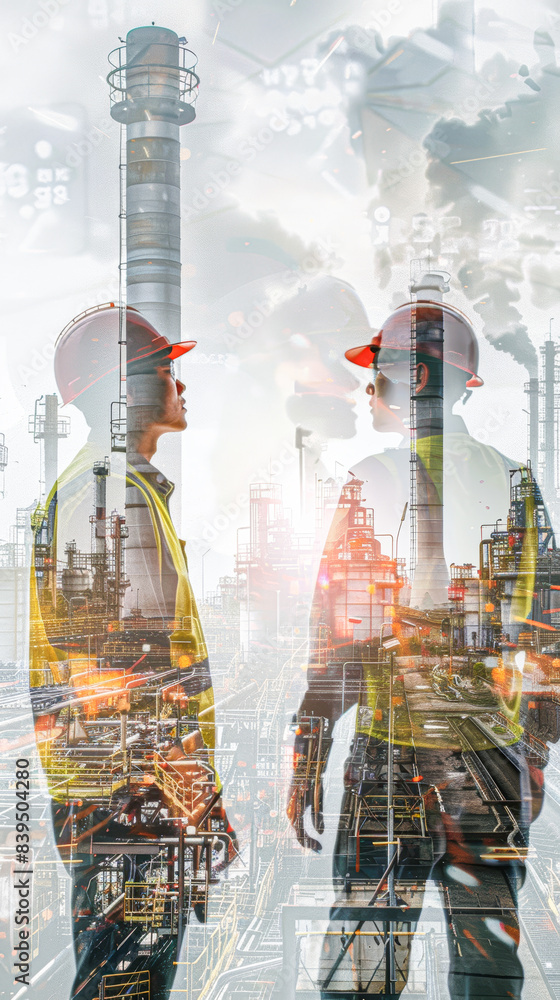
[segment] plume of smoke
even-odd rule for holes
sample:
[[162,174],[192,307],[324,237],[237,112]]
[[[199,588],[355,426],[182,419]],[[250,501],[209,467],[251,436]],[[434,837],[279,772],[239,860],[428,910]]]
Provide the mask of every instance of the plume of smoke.
[[481,317],[483,334],[491,345],[496,349],[510,354],[517,362],[525,367],[531,376],[536,375],[538,363],[536,349],[531,341],[527,327],[522,321],[522,315],[513,303],[519,301],[520,293],[517,286],[523,276],[515,261],[502,261],[495,265],[481,264],[477,259],[463,265],[458,274],[459,279],[467,296],[475,302],[474,311]]
[[[507,352],[533,375],[538,358],[522,316],[521,288],[528,278],[536,307],[545,308],[560,298],[560,274],[552,254],[558,238],[554,207],[560,207],[560,183],[550,176],[560,154],[560,133],[553,127],[560,98],[560,74],[556,71],[553,38],[544,27],[534,33],[535,57],[530,65],[520,65],[507,54],[507,41],[518,42],[527,37],[525,27],[489,8],[477,12],[476,34],[496,44],[496,51],[476,74],[469,61],[472,6],[452,0],[441,4],[438,25],[408,39],[389,39],[387,51],[406,54],[392,62],[357,44],[340,47],[327,65],[342,80],[348,58],[358,58],[369,85],[347,98],[350,129],[363,130],[362,151],[373,190],[373,205],[385,205],[395,221],[387,244],[374,247],[377,287],[384,289],[391,285],[396,269],[406,268],[411,257],[438,256],[456,276],[454,283],[471,302],[481,321],[483,334],[496,350]],[[458,58],[463,72],[454,75],[454,64],[445,65],[424,84],[418,82],[408,105],[402,89],[414,85],[419,66],[431,58],[427,35],[443,45]],[[410,205],[426,205],[426,217],[420,231]],[[427,134],[418,142],[419,109],[424,110]],[[457,220],[452,240],[439,222]],[[385,138],[388,123],[393,131],[391,144]],[[433,117],[433,108],[440,108],[440,117]]]
[[[560,273],[555,261],[549,264],[542,257],[550,254],[557,239],[553,209],[559,203],[560,185],[550,177],[550,165],[560,151],[558,135],[551,127],[560,94],[560,82],[553,63],[554,48],[550,34],[538,30],[533,40],[538,62],[532,67],[518,67],[518,78],[528,89],[503,105],[481,111],[476,122],[470,124],[460,119],[440,120],[423,142],[431,158],[426,173],[433,205],[461,216],[463,232],[474,238],[472,242],[458,241],[459,280],[465,295],[475,303],[474,310],[481,316],[485,338],[497,349],[508,353],[532,375],[537,373],[537,356],[521,313],[515,305],[521,298],[520,287],[527,277],[531,285],[533,303],[543,310],[560,299]],[[498,234],[491,250],[481,252],[481,246],[489,243],[488,233],[507,229],[508,224],[516,237],[500,240]],[[530,266],[525,266],[528,252],[532,258]],[[518,149],[520,156],[510,155]]]

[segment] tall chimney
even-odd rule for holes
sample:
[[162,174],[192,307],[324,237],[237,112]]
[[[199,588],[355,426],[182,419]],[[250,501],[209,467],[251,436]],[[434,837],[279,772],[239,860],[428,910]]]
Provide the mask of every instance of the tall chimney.
[[42,441],[44,468],[44,496],[48,496],[57,479],[58,473],[58,440],[68,436],[70,429],[70,419],[66,417],[59,417],[58,412],[59,404],[57,394],[50,394],[36,400],[34,414],[29,417],[29,432],[33,433],[35,442]]
[[[121,174],[121,272],[126,269],[126,305],[137,308],[172,344],[181,340],[180,175],[180,126],[192,122],[196,116],[193,105],[198,93],[199,78],[194,71],[197,59],[173,30],[153,26],[133,28],[127,34],[126,45],[113,51],[108,58],[113,68],[108,76],[111,93],[111,116],[126,127],[126,153],[119,167],[126,172],[126,194],[124,194]],[[158,449],[158,462],[171,470],[175,485],[174,522],[180,525],[181,469],[181,443],[174,434],[163,440]],[[123,323],[121,322],[121,367],[125,353]],[[121,314],[125,298],[121,291]]]
[[93,543],[92,552],[94,571],[94,591],[97,597],[104,596],[107,570],[107,513],[106,508],[107,478],[110,473],[109,462],[106,458],[104,462],[97,462],[93,464],[94,486],[94,503],[95,513],[92,520],[93,528]]
[[528,457],[531,463],[533,474],[538,479],[539,467],[539,381],[538,377],[530,377],[526,390],[528,396],[529,410],[529,440]]
[[[544,499],[548,505],[553,506],[556,501],[556,478],[555,474],[556,458],[555,440],[556,436],[555,411],[555,371],[556,343],[550,338],[545,341],[543,350],[544,358],[544,386],[545,390],[544,397]],[[533,471],[535,476],[539,475],[536,466]]]
[[153,324],[158,331],[174,343],[181,339],[180,212],[180,126],[194,121],[195,113],[192,103],[196,98],[199,80],[193,70],[197,58],[181,43],[175,31],[155,26],[135,28],[128,32],[125,45],[111,53],[109,59],[114,68],[108,75],[111,92],[111,116],[126,127],[126,276],[127,304],[140,310]]
[[[429,318],[416,323],[411,372],[411,410],[415,415],[415,455],[412,464],[413,483],[410,496],[415,497],[416,535],[416,557],[410,605],[421,609],[447,605],[449,577],[443,546],[443,446],[444,420],[444,314],[432,300]],[[413,294],[435,291],[441,295],[448,287],[440,275],[428,274],[410,288]],[[422,349],[418,350],[415,343],[422,340]]]

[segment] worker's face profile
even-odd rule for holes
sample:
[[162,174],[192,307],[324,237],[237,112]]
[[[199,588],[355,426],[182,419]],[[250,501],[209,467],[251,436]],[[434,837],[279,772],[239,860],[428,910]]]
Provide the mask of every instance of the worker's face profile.
[[168,431],[180,431],[185,429],[187,425],[185,401],[183,395],[186,386],[175,377],[173,362],[157,366],[156,377],[158,381],[158,393],[156,422]]
[[151,371],[137,375],[129,374],[127,381],[128,406],[135,408],[137,430],[150,428],[156,426],[163,432],[183,431],[187,425],[185,401],[183,395],[186,386],[176,378],[173,363],[164,359],[153,367]]
[[409,400],[410,356],[408,351],[394,350],[382,347],[376,357],[376,365],[371,374],[371,379],[366,388],[374,429],[381,432],[394,432],[403,434],[407,432],[410,405]]

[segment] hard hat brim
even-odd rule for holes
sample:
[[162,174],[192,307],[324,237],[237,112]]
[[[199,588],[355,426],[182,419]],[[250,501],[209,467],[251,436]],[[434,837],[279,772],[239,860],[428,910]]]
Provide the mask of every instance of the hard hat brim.
[[155,355],[160,355],[162,359],[169,360],[175,360],[191,350],[196,346],[197,341],[186,341],[177,343],[168,343],[162,346],[156,342],[157,346],[154,346],[152,350],[143,350],[135,356],[127,358],[127,365],[133,364],[139,361],[143,361],[148,358]]
[[[86,391],[106,377],[118,371],[118,344],[123,344],[120,337],[121,311],[112,301],[85,310],[67,324],[56,340],[54,366],[57,383],[64,404],[72,403]],[[192,340],[173,343],[157,331],[153,324],[133,306],[126,306],[126,372],[139,373],[143,366],[149,371],[157,366],[181,357],[196,346],[196,342]]]
[[393,351],[410,352],[410,333],[404,332],[410,329],[413,311],[416,317],[416,344],[418,353],[438,358],[443,348],[425,334],[425,324],[444,321],[445,329],[442,361],[464,372],[468,377],[467,388],[471,389],[485,384],[478,374],[478,347],[475,333],[468,318],[456,307],[432,299],[419,299],[415,301],[405,302],[394,310],[368,344],[363,344],[345,351],[346,360],[363,368],[374,368],[378,352],[384,348]]
[[345,353],[345,358],[349,361],[359,366],[368,368],[372,367],[376,355],[380,348],[373,341],[368,344],[349,349]]
[[[380,348],[373,343],[353,348],[345,352],[345,358],[352,363],[362,367],[369,368],[373,368],[374,359]],[[457,363],[445,358],[446,362],[463,371],[468,375],[471,376],[466,383],[467,388],[480,387],[484,385],[483,379],[477,374]],[[398,350],[405,351],[405,348],[392,348]]]
[[191,350],[197,345],[197,341],[186,341],[175,344],[172,344],[172,350],[168,356],[172,361],[183,355]]

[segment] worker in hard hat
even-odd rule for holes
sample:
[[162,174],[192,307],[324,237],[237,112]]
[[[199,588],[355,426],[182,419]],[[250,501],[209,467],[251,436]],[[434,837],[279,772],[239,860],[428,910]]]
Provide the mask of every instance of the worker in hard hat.
[[[357,706],[355,734],[345,773],[345,789],[334,856],[334,878],[341,889],[321,954],[317,983],[323,998],[399,993],[406,987],[410,946],[418,914],[383,923],[382,906],[417,906],[430,873],[446,893],[450,997],[520,997],[524,974],[518,955],[517,891],[523,880],[529,828],[542,806],[542,770],[527,752],[524,730],[537,734],[527,710],[535,711],[536,701],[524,702],[519,633],[529,627],[539,554],[544,556],[552,535],[540,492],[529,471],[471,438],[453,408],[463,396],[481,385],[475,334],[463,313],[439,301],[421,297],[398,308],[368,342],[345,353],[348,360],[372,371],[367,389],[376,431],[400,431],[407,444],[356,464],[334,517],[324,559],[340,578],[344,561],[361,558],[367,540],[371,561],[380,560],[378,537],[389,531],[396,540],[409,501],[416,507],[416,582],[405,604],[406,581],[396,558],[386,559],[381,573],[370,572],[370,610],[361,618],[331,612],[337,584],[320,572],[313,608],[308,688],[296,717],[293,779],[287,811],[301,845],[320,851],[323,830],[322,777],[332,745],[334,724],[351,706]],[[480,525],[506,516],[510,506],[510,522],[521,513],[525,528],[513,542],[520,551],[502,599],[502,616],[508,615],[508,640],[482,638],[484,611],[479,614],[478,633],[463,638],[463,649],[453,651],[448,637],[451,593],[446,562],[479,564]],[[495,583],[482,573],[465,584],[466,593],[483,593]],[[415,470],[411,497],[409,414],[414,418]],[[371,906],[371,917],[352,920],[345,908],[351,905]],[[488,655],[471,672],[469,656],[485,644]],[[520,479],[512,515],[510,480]],[[362,927],[375,918],[380,934]],[[357,598],[346,593],[347,610]]]
[[[162,435],[186,429],[185,385],[175,377],[173,362],[196,346],[192,340],[172,345],[136,309],[126,309],[126,373],[119,366],[122,319],[113,303],[83,313],[67,326],[56,343],[55,372],[63,402],[78,406],[90,426],[89,440],[57,482],[46,504],[34,515],[35,557],[31,601],[31,692],[39,749],[51,792],[56,840],[73,881],[77,971],[72,994],[88,1000],[98,996],[100,976],[115,972],[127,955],[124,943],[131,935],[126,898],[105,912],[98,878],[116,842],[123,841],[123,854],[132,858],[122,870],[122,883],[143,884],[145,864],[134,853],[134,843],[176,835],[185,821],[204,841],[205,831],[223,829],[226,858],[235,855],[235,837],[221,804],[220,783],[213,766],[214,699],[206,645],[189,577],[183,543],[177,535],[168,505],[174,485],[152,462]],[[170,942],[151,971],[152,998],[166,1000],[174,977],[174,963],[185,917],[182,912],[178,929],[170,916]],[[126,467],[119,453],[111,454],[112,413],[121,397],[122,376],[126,374],[127,412]],[[161,745],[160,718],[174,721],[172,745]],[[102,476],[103,507],[91,504],[94,477]],[[198,919],[205,919],[206,901],[199,893],[194,902]],[[129,725],[130,713],[141,713],[142,727],[138,731]],[[110,917],[110,935],[105,922],[95,922],[100,913]],[[66,558],[60,589],[57,567]],[[209,835],[206,852],[212,851],[213,836]],[[152,751],[145,750],[150,730]],[[122,422],[115,430],[123,441]],[[165,898],[171,906],[172,885]]]
[[[379,432],[401,434],[401,444],[355,464],[352,470],[358,478],[364,480],[364,495],[369,506],[375,507],[377,533],[396,531],[404,505],[410,498],[410,336],[412,315],[415,321],[417,342],[417,394],[430,389],[422,386],[430,358],[434,361],[435,342],[431,340],[430,325],[442,319],[444,328],[443,365],[443,437],[439,443],[442,464],[444,547],[455,564],[477,563],[481,523],[493,523],[503,514],[504,495],[507,503],[510,469],[518,466],[486,443],[496,428],[494,418],[488,419],[477,439],[469,434],[459,410],[484,382],[478,373],[478,345],[473,328],[464,313],[446,303],[427,300],[404,304],[394,311],[379,331],[374,332],[370,343],[347,351],[347,359],[372,373],[366,388],[374,429]],[[401,553],[409,552],[409,517],[403,523],[399,544]],[[425,438],[433,449],[438,433],[432,426]],[[422,452],[421,428],[417,432],[417,453]],[[383,476],[383,490],[379,489],[379,476]]]

